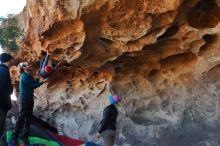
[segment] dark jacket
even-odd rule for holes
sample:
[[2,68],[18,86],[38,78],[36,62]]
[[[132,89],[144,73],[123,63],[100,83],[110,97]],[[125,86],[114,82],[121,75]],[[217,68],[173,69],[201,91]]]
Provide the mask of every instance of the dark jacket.
[[49,76],[48,72],[47,74],[45,70],[40,70],[40,76],[44,79],[48,78]]
[[12,86],[11,81],[9,69],[6,65],[2,64],[0,64],[0,107],[6,110],[9,110],[10,109],[12,105],[11,102],[11,98],[10,96],[13,92],[13,84]]
[[34,89],[35,89],[42,85],[44,83],[40,82],[39,83],[39,79],[35,79],[30,75],[26,73],[22,73],[20,77],[20,81],[19,85],[20,91],[20,97],[23,98],[33,98],[34,93]]
[[114,106],[116,105],[110,105],[106,107],[103,112],[103,119],[102,119],[99,131],[99,133],[101,133],[105,130],[116,130],[116,121],[118,113],[118,111],[116,107]]

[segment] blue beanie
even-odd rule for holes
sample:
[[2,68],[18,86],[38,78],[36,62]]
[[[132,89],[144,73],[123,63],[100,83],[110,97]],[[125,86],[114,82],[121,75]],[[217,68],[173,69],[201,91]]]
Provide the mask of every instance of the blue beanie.
[[4,63],[9,61],[14,58],[11,56],[13,55],[11,55],[7,53],[3,53],[1,54],[0,55],[0,59],[1,63]]

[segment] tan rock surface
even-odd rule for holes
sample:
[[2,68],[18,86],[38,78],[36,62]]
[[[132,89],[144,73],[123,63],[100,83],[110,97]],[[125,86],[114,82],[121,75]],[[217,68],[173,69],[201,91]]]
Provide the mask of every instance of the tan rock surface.
[[19,16],[20,22],[26,33],[25,37],[20,40],[20,44],[23,48],[20,53],[22,59],[34,62],[39,61],[41,51],[49,52],[54,60],[63,60],[62,66],[50,77],[50,82],[37,90],[36,106],[35,111],[39,116],[47,120],[58,127],[64,124],[64,133],[69,136],[86,140],[93,140],[98,127],[105,101],[111,90],[123,98],[119,108],[118,127],[116,141],[116,146],[135,146],[139,145],[160,146],[215,146],[220,145],[219,139],[220,101],[219,83],[220,43],[220,5],[219,0],[101,0],[28,0],[27,6]]

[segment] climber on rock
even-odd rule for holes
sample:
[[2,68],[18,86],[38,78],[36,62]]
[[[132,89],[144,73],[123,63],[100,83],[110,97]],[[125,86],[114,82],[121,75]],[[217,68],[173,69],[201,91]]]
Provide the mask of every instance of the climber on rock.
[[111,96],[113,95],[109,96],[106,102],[106,104],[109,106],[105,107],[105,108],[103,112],[103,118],[101,122],[100,123],[100,127],[99,131],[96,136],[98,138],[100,138],[102,136],[104,144],[104,146],[113,146],[114,144],[115,135],[116,131],[116,121],[118,113],[118,111],[115,105],[121,101],[121,97],[120,99],[117,95]]
[[11,81],[9,69],[11,67],[14,65],[14,60],[12,56],[10,54],[6,53],[1,53],[3,54],[0,54],[0,90],[0,146],[4,146],[4,140],[3,138],[5,125],[6,117],[8,112],[11,108],[12,106],[11,101],[11,97],[10,97],[13,91],[13,87],[11,83]]
[[[19,116],[17,120],[15,130],[12,137],[11,144],[14,146],[18,146],[18,138],[20,134],[22,134],[21,137],[24,141],[25,143],[29,144],[28,137],[30,129],[30,124],[31,118],[33,114],[34,100],[34,89],[38,88],[39,87],[44,83],[47,82],[47,79],[46,79],[41,82],[33,77],[33,69],[31,65],[30,65],[26,62],[18,64],[18,68],[20,73],[20,80],[19,84],[20,92],[19,97],[20,105]],[[24,128],[24,130],[22,133],[22,129]]]
[[41,77],[45,79],[49,77],[57,68],[60,64],[62,62],[57,63],[53,63],[49,60],[49,56],[47,52],[47,55],[46,53],[42,55],[44,56],[40,61],[40,69],[39,73]]

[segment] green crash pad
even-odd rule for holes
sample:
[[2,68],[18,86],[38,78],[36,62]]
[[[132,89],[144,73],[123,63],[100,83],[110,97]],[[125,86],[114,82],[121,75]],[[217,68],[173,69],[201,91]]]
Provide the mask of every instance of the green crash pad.
[[[47,146],[59,146],[61,145],[56,142],[47,140],[46,140],[36,137],[29,137],[29,140],[30,144],[45,144]],[[10,141],[12,137],[12,132],[8,131],[7,132],[6,136],[7,142],[11,142]],[[19,144],[24,144],[24,142],[23,141],[19,139]]]

